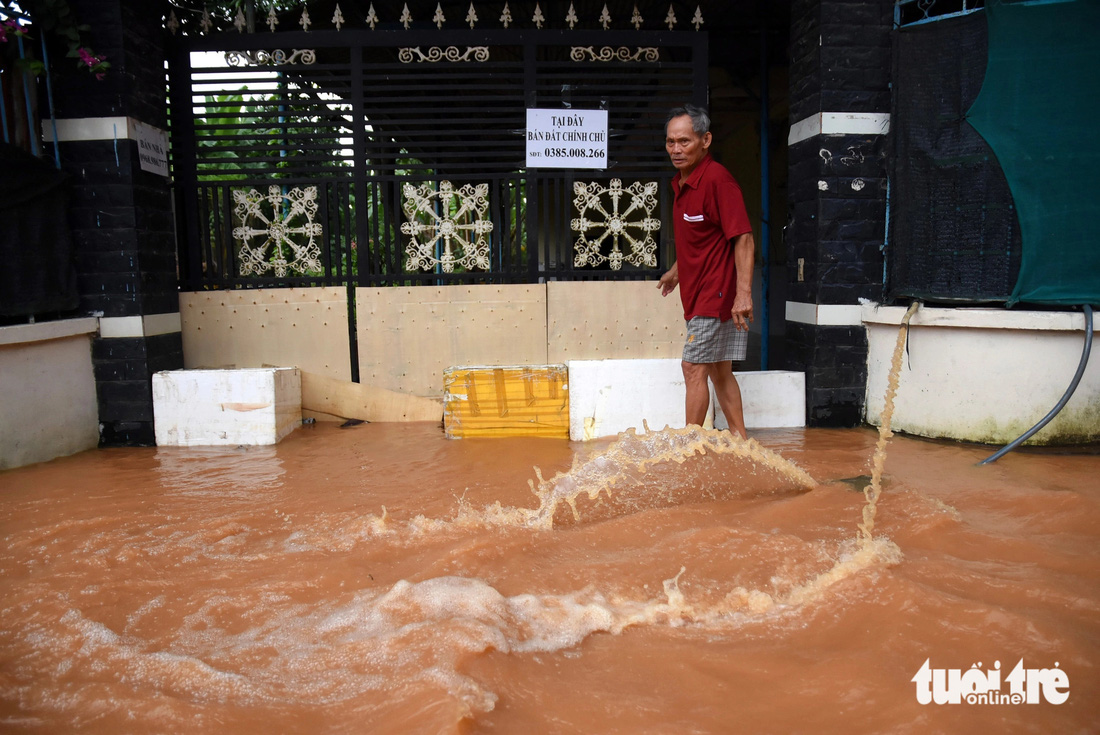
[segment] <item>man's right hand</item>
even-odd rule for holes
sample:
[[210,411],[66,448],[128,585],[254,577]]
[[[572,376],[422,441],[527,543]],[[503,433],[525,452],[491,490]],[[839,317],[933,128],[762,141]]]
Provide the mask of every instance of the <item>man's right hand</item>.
[[675,263],[669,271],[662,275],[658,282],[658,288],[662,291],[662,296],[666,296],[674,290],[678,284],[679,280],[678,275],[678,263]]

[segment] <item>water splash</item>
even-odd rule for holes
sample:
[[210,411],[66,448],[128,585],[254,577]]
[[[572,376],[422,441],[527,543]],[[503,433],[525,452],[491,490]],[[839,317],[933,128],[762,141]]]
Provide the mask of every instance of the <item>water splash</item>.
[[879,435],[873,459],[873,468],[871,481],[864,490],[866,501],[862,511],[862,522],[859,526],[861,540],[865,544],[871,543],[877,509],[877,503],[882,491],[882,478],[886,457],[886,446],[893,434],[890,427],[894,406],[894,401],[899,381],[899,376],[910,320],[920,305],[915,301],[910,306],[903,317],[892,359],[884,405],[879,428]]
[[610,497],[620,488],[637,480],[658,466],[669,463],[682,464],[692,457],[709,453],[734,456],[750,461],[754,468],[761,467],[770,470],[800,488],[812,489],[818,484],[809,474],[777,453],[762,446],[754,439],[744,439],[727,431],[709,430],[696,426],[652,431],[643,423],[644,433],[638,434],[634,428],[621,433],[607,449],[589,458],[574,457],[573,466],[565,473],[560,472],[548,479],[544,478],[539,467],[534,468],[539,483],[529,480],[529,486],[539,500],[539,507],[533,510],[523,509],[513,519],[528,527],[548,530],[553,528],[555,515],[560,508],[568,506],[575,521],[581,519],[577,501],[583,496],[594,502],[602,496]]

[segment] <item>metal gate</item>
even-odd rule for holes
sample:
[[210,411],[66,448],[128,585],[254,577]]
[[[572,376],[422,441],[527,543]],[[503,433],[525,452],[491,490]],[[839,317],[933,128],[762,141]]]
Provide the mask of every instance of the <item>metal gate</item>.
[[[701,32],[506,30],[364,30],[211,35],[176,39],[169,67],[173,172],[177,193],[181,286],[184,290],[321,285],[353,286],[532,282],[562,280],[650,277],[664,271],[671,232],[667,180],[672,172],[662,145],[666,110],[685,101],[707,103],[707,35]],[[607,169],[526,169],[526,109],[607,109],[609,138]]]

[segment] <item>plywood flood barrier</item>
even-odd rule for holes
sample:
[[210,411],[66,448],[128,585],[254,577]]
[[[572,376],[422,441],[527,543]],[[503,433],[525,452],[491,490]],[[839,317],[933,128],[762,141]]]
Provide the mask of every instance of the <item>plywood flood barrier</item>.
[[458,365],[501,365],[546,364],[546,285],[500,285],[429,286],[356,289],[360,382],[414,395],[440,396],[445,369]]
[[375,422],[441,421],[443,414],[443,404],[436,399],[407,395],[372,386],[334,379],[304,371],[302,375],[302,409],[308,413],[313,413],[315,418],[358,419]]
[[569,439],[569,413],[568,374],[565,365],[542,365],[538,366],[474,366],[449,368],[444,373],[444,428],[448,438],[530,436]]
[[339,287],[314,287],[310,288],[256,289],[233,291],[181,292],[180,302],[184,363],[186,369],[259,368],[270,366],[291,366],[329,377],[350,380],[350,355],[346,289]]
[[663,298],[655,281],[611,281],[607,282],[547,282],[547,363],[558,363],[573,360],[678,358],[682,355],[685,326],[681,301],[677,290]]

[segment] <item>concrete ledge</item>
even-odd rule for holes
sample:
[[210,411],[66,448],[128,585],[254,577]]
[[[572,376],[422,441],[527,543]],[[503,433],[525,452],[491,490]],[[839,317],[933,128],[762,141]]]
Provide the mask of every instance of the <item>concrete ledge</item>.
[[152,379],[156,442],[158,446],[263,445],[275,444],[301,424],[301,377],[298,368],[258,368],[227,370],[182,370],[157,372]]
[[[1031,330],[1070,330],[1083,331],[1085,325],[1084,314],[1080,312],[1060,311],[1022,311],[988,308],[932,308],[921,306],[911,319],[910,325],[916,327],[927,326],[988,329]],[[899,326],[908,307],[898,306],[885,306],[870,303],[861,305],[861,316],[863,323],[868,324]]]
[[[679,358],[665,359],[611,360],[569,360],[570,439],[579,441],[614,435],[629,428],[641,429],[643,420],[653,429],[683,427],[685,386]],[[803,373],[779,371],[735,372],[741,387],[747,428],[805,426],[805,378]],[[714,413],[715,402],[712,396],[712,407],[708,414],[708,423],[725,428],[724,416]]]
[[92,334],[98,331],[98,320],[94,317],[42,322],[32,324],[5,326],[0,328],[0,345],[13,345],[58,339],[83,334]]

